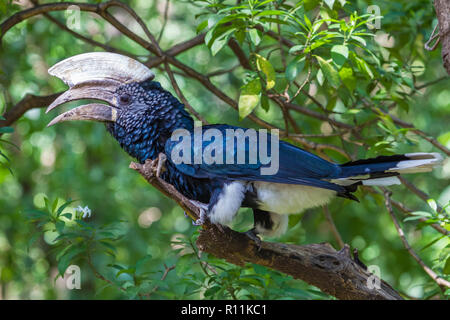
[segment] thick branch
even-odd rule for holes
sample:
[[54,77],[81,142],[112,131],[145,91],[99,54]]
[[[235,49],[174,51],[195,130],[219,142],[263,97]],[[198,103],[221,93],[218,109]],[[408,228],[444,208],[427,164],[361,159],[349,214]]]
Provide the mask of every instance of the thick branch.
[[442,45],[442,53],[443,63],[446,70],[449,75],[450,73],[450,1],[446,0],[435,0],[434,3],[439,25],[439,33],[440,41]]
[[97,5],[78,3],[68,2],[63,3],[52,3],[40,5],[17,13],[12,16],[0,24],[0,40],[8,30],[17,24],[25,20],[37,15],[46,13],[54,11],[60,11],[67,10],[71,6],[75,5],[79,7],[81,11],[93,12],[97,12],[99,8]]
[[[292,245],[262,241],[260,247],[252,240],[244,234],[226,228],[222,231],[214,225],[206,221],[197,241],[198,248],[215,256],[226,260],[231,263],[241,266],[247,263],[253,263],[265,266],[280,271],[317,287],[323,291],[340,299],[401,299],[400,295],[385,282],[380,280],[357,264],[351,257],[348,246],[340,251],[336,251],[328,244]],[[199,215],[198,209],[185,197],[178,192],[174,187],[155,175],[156,166],[155,161],[147,160],[146,164],[131,163],[130,167],[140,173],[148,182],[170,198],[176,201],[186,212],[191,218],[196,219]],[[379,280],[379,288],[370,285]]]

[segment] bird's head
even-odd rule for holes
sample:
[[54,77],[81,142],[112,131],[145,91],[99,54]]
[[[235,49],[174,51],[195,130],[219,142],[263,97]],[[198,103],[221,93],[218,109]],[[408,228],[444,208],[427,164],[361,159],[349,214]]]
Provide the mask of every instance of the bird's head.
[[178,128],[184,128],[189,129],[193,127],[193,120],[185,110],[183,105],[157,82],[153,81],[154,73],[144,65],[134,59],[117,54],[101,52],[94,52],[77,55],[60,62],[48,70],[50,74],[61,79],[69,86],[69,90],[60,95],[48,108],[47,112],[69,101],[88,99],[99,100],[105,103],[91,103],[80,106],[63,113],[52,120],[48,126],[65,121],[83,120],[101,122],[105,123],[108,130],[128,153],[142,162],[149,158],[153,159],[164,150],[164,144],[174,130]]

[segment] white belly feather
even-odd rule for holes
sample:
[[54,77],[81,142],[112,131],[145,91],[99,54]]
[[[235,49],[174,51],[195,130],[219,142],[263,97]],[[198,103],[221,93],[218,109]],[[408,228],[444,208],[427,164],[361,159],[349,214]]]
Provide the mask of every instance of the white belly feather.
[[259,209],[280,214],[288,214],[299,213],[306,209],[327,204],[337,193],[331,190],[299,185],[272,183],[256,181],[251,183],[243,181],[235,181],[225,185],[214,206],[210,209],[209,218],[212,223],[226,224],[232,221],[240,207],[247,191],[253,183],[253,188],[256,189],[257,198],[256,200],[259,205]]
[[284,184],[262,182],[258,181],[253,183],[257,193],[258,202],[260,203],[260,209],[281,214],[286,214],[299,213],[306,209],[319,206],[325,205],[336,195],[336,191],[300,185]]

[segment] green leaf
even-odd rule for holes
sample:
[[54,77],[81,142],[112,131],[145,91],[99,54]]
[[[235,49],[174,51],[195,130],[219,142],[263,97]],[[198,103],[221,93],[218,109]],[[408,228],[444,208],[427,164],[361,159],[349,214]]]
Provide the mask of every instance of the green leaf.
[[450,273],[450,257],[448,258],[447,259],[445,265],[443,269],[443,273],[447,275],[449,275]]
[[266,94],[263,94],[261,97],[261,105],[262,109],[266,111],[266,112],[269,111],[270,107],[269,100]]
[[259,31],[256,29],[250,29],[249,31],[249,35],[252,42],[255,46],[259,45],[260,41],[261,41],[261,37]]
[[80,246],[72,246],[58,261],[58,266],[57,264],[58,271],[61,276],[64,276],[64,274],[66,270],[71,263],[76,257],[78,255],[85,251],[85,250],[84,246],[78,247]]
[[235,29],[230,29],[214,40],[211,46],[211,52],[214,57],[228,42],[231,33],[235,31]]
[[239,99],[239,116],[240,120],[244,119],[247,116],[254,110],[259,103],[260,99],[261,87],[260,79],[256,78],[248,83],[242,87],[241,93]]
[[11,127],[0,127],[0,132],[1,134],[6,133],[10,133],[14,132],[14,129]]
[[339,68],[340,69],[346,61],[348,57],[349,51],[348,52],[348,47],[344,45],[336,45],[332,47],[331,52],[331,56],[334,62]]
[[365,40],[361,37],[353,35],[352,34],[351,39],[352,39],[357,41],[365,47],[367,45]]
[[316,78],[320,86],[322,86],[325,80],[323,73],[321,69],[319,69],[316,75]]
[[72,203],[76,201],[77,200],[74,200],[68,199],[65,203],[58,208],[56,215],[58,217],[60,216],[64,209]]
[[358,66],[358,68],[361,72],[366,74],[367,75],[372,79],[374,78],[373,72],[372,71],[367,63],[362,59],[354,55],[356,61]]
[[245,29],[241,28],[239,28],[235,33],[234,35],[237,41],[242,45],[244,43],[245,39]]
[[436,212],[438,207],[437,208],[437,204],[435,200],[433,199],[428,199],[427,202],[430,207],[430,209],[431,207],[433,211]]
[[60,234],[62,234],[65,226],[65,222],[61,220],[58,220],[55,224],[56,231]]
[[298,57],[292,61],[287,65],[285,73],[286,77],[289,81],[293,81],[303,70],[306,62],[305,57]]
[[135,268],[129,268],[127,269],[122,269],[116,274],[116,278],[117,278],[122,274],[127,274],[131,275],[131,276],[135,274]]
[[213,296],[214,294],[218,292],[221,288],[221,287],[216,285],[214,286],[209,288],[204,292],[204,296],[209,297]]
[[55,198],[54,202],[53,200],[51,212],[52,214],[55,213],[58,202],[58,198]]
[[310,20],[305,13],[304,18],[304,20],[308,28],[308,30],[311,30],[312,26],[312,24]]
[[296,54],[296,53],[301,51],[303,50],[305,46],[303,45],[296,45],[292,47],[289,50],[289,54]]
[[321,70],[322,70],[325,77],[330,83],[333,87],[337,88],[340,84],[339,74],[338,73],[334,67],[330,63],[319,56],[315,56],[317,59],[319,63]]
[[265,58],[258,54],[255,54],[257,58],[257,67],[259,71],[263,72],[266,77],[266,90],[269,90],[275,86],[275,80],[276,76],[275,71],[271,63]]
[[208,20],[206,20],[202,22],[198,25],[196,30],[197,34],[199,33],[208,26]]
[[335,2],[335,0],[324,0],[324,1],[330,9],[333,9],[333,6]]
[[415,211],[417,212],[412,212],[412,215],[408,217],[407,217],[403,220],[404,222],[408,221],[412,221],[417,220],[421,218],[431,218],[432,216],[429,212],[421,211]]
[[343,67],[339,72],[339,75],[341,79],[344,84],[352,94],[356,87],[356,78],[354,77],[352,69],[347,67]]
[[450,131],[448,131],[438,136],[437,140],[442,144],[446,146],[448,148],[450,148]]
[[443,235],[433,240],[419,250],[422,251],[428,248],[434,244],[439,241],[443,238],[447,236],[445,235]]
[[283,11],[277,10],[266,10],[261,12],[256,15],[258,17],[262,16],[275,15],[283,15],[287,14]]

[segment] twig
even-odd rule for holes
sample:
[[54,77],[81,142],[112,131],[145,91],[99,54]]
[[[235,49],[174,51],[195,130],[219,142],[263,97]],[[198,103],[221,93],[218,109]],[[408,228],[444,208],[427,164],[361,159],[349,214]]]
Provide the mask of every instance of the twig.
[[0,120],[0,127],[5,127],[10,125],[17,120],[26,112],[31,109],[36,108],[42,108],[46,107],[58,97],[62,93],[56,93],[51,95],[43,96],[39,96],[28,94],[21,100],[15,105],[5,112],[3,116],[6,120]]
[[411,247],[408,242],[402,229],[400,226],[398,221],[393,211],[390,197],[391,193],[386,189],[382,188],[383,192],[384,192],[385,202],[386,207],[397,231],[405,248],[408,252],[418,263],[424,270],[442,289],[446,288],[450,288],[450,282],[440,277],[430,268],[426,265],[423,261],[415,252]]
[[166,0],[164,11],[163,22],[159,35],[157,40],[158,44],[161,40],[165,30],[168,20],[168,15],[170,3],[170,0]]
[[330,226],[330,228],[340,248],[343,248],[345,244],[335,224],[327,205],[323,207],[324,213],[324,214]]
[[438,78],[434,80],[427,82],[417,86],[415,86],[415,90],[420,90],[427,87],[435,84],[447,79],[450,79],[449,76],[444,76],[439,78]]
[[224,74],[228,74],[233,71],[240,66],[239,64],[227,69],[223,70],[219,70],[211,72],[205,75],[209,78],[219,76]]
[[[415,194],[424,201],[427,202],[428,199],[430,199],[430,196],[426,193],[418,188],[402,176],[399,176],[399,178],[402,184],[406,186],[409,190]],[[437,204],[437,210],[438,212],[442,211],[442,207]]]
[[[55,24],[61,29],[69,33],[75,37],[93,46],[102,48],[107,51],[116,53],[132,57],[136,59],[136,56],[129,53],[129,52],[116,48],[107,45],[94,40],[74,31],[49,14],[50,13],[43,13],[44,16],[49,20]],[[36,0],[31,0],[31,1],[35,6],[39,5],[38,1]]]
[[119,289],[125,292],[126,292],[126,289],[122,287],[118,286],[113,282],[110,280],[106,278],[97,270],[93,264],[89,250],[88,249],[86,254],[87,260],[86,258],[89,267],[96,277],[101,280],[111,285],[117,286]]
[[[391,198],[391,202],[393,206],[404,213],[409,216],[414,216],[413,214],[413,210],[409,209],[406,205],[401,202],[395,200]],[[434,228],[435,230],[444,235],[449,235],[450,231],[447,230],[441,227],[439,224],[433,223],[434,224],[430,224],[430,227]],[[380,192],[376,191],[373,187],[365,186],[364,188],[370,192],[376,194],[380,194]],[[418,221],[425,222],[429,219],[422,217],[418,219]]]
[[308,70],[306,78],[303,82],[298,88],[298,89],[294,95],[288,100],[286,101],[289,103],[293,101],[299,94],[303,89],[304,87],[309,81],[312,70],[311,67],[308,67]]
[[209,123],[192,107],[183,94],[177,83],[173,73],[168,63],[164,63],[165,69],[168,75],[173,87],[177,94],[184,104],[188,109],[195,117],[201,121],[203,125],[205,125]]
[[[167,277],[170,271],[174,270],[176,267],[176,265],[173,265],[169,267],[168,268],[166,264],[164,264],[164,268],[165,268],[164,272],[160,280],[160,281],[164,281]],[[153,294],[158,290],[160,286],[158,285],[157,285],[148,293],[140,293],[139,296],[142,297],[149,297]]]
[[251,70],[251,65],[244,51],[240,47],[238,42],[233,38],[232,38],[228,41],[228,45],[233,52],[237,58],[240,64],[244,69]]
[[450,149],[449,149],[437,141],[436,139],[432,138],[426,133],[418,129],[412,124],[402,120],[392,115],[380,108],[381,109],[376,109],[375,112],[378,110],[382,113],[390,116],[394,123],[404,128],[408,128],[412,129],[410,131],[420,136],[448,155],[450,156]]
[[[149,45],[145,48],[149,49],[157,55],[159,56],[163,56],[162,50],[159,46],[158,42],[148,28],[145,23],[134,10],[124,3],[116,0],[112,0],[107,2],[101,7],[106,18],[109,14],[105,11],[110,7],[116,6],[121,8],[129,13],[141,27],[148,38],[151,42],[153,46],[153,51]],[[122,24],[118,24],[113,16],[109,16],[112,17],[111,21],[115,22],[114,24],[117,28],[116,24],[123,26]],[[128,31],[130,30],[125,27]]]

